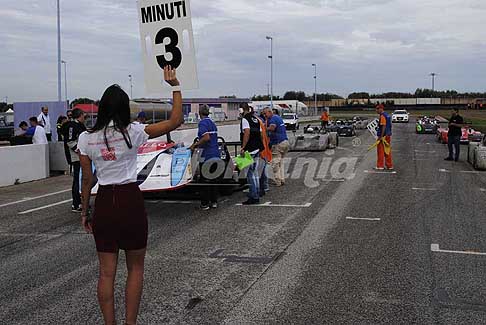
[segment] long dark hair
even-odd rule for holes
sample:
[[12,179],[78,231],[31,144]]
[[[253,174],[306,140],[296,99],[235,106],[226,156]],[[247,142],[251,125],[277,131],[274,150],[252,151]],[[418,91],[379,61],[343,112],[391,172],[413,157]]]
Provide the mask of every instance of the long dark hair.
[[122,89],[119,85],[115,84],[106,89],[99,103],[98,115],[96,123],[89,132],[92,133],[103,130],[105,143],[109,151],[110,149],[106,135],[107,129],[112,120],[114,125],[114,130],[119,132],[122,134],[129,149],[133,148],[127,129],[130,123],[130,113],[129,96]]

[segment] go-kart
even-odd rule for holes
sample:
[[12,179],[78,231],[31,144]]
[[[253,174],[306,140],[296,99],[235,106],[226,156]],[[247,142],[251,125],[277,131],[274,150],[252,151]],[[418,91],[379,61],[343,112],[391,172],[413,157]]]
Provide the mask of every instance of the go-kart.
[[423,117],[418,119],[416,125],[416,133],[419,134],[436,134],[439,127],[439,122],[434,118],[430,118],[426,116]]

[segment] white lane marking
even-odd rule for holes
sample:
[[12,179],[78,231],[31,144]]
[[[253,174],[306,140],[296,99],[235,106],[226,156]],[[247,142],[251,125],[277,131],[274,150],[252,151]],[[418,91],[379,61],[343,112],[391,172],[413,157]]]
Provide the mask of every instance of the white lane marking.
[[420,150],[413,150],[417,153],[436,153],[436,151],[432,151]]
[[482,188],[480,188],[481,193],[482,192],[486,192],[486,189]]
[[413,187],[412,190],[417,191],[435,191],[438,189],[434,188],[423,188]]
[[[307,203],[303,205],[282,204],[272,204],[271,202],[267,202],[262,204],[249,205],[249,206],[262,207],[279,207],[298,208],[308,208],[312,206],[312,203]],[[235,205],[238,206],[243,206],[243,204],[239,203]]]
[[346,219],[350,220],[354,220],[369,221],[381,221],[381,219],[379,218],[358,218],[350,217],[346,217]]
[[445,250],[441,250],[438,244],[431,244],[431,250],[432,252],[445,253],[458,254],[469,255],[473,255],[486,256],[486,253],[477,252],[473,251],[461,251]]
[[67,200],[63,201],[48,205],[32,209],[17,213],[20,215],[22,215],[34,212],[45,209],[56,206],[64,204],[70,202],[72,202],[72,199]]
[[445,169],[439,169],[439,172],[446,173],[448,173],[451,172]]
[[21,200],[4,204],[0,205],[0,208],[25,202],[34,200],[51,196],[63,193],[69,192],[72,190],[70,189],[66,189],[68,190],[64,190],[47,194],[31,198],[28,198],[28,197]]
[[383,171],[377,170],[364,170],[364,173],[373,174],[397,174],[397,172],[395,171],[391,171],[381,170]]

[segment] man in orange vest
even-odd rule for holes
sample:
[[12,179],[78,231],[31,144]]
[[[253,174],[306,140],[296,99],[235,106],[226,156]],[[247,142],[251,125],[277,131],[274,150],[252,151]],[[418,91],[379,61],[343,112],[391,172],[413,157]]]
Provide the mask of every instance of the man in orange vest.
[[321,116],[321,127],[323,128],[327,127],[327,126],[329,122],[329,113],[326,108]]
[[377,164],[375,168],[377,170],[384,170],[385,168],[389,170],[394,170],[393,166],[391,148],[389,152],[385,149],[385,145],[384,140],[391,147],[392,125],[391,116],[384,111],[385,107],[380,103],[376,108],[376,110],[379,115],[379,126],[377,131],[378,141],[380,141],[377,146]]
[[[260,196],[264,196],[269,190],[269,185],[267,172],[267,168],[268,164],[272,161],[272,151],[270,146],[270,142],[267,131],[266,122],[262,119],[260,115],[259,120],[261,130],[262,140],[264,147],[260,154],[261,159],[263,163],[260,165],[262,166],[260,181]],[[250,106],[252,110],[254,109]]]

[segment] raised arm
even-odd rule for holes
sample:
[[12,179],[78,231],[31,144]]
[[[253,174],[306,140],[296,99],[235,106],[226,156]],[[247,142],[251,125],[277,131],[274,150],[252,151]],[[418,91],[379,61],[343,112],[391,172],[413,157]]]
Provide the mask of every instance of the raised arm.
[[[174,89],[173,94],[173,105],[170,118],[169,120],[149,125],[145,127],[145,132],[148,134],[150,138],[154,138],[159,137],[168,133],[174,130],[180,126],[184,121],[183,117],[182,104],[182,97],[180,89]],[[171,68],[169,65],[164,68],[164,79],[170,86],[175,87],[181,86],[176,76],[176,70]]]

